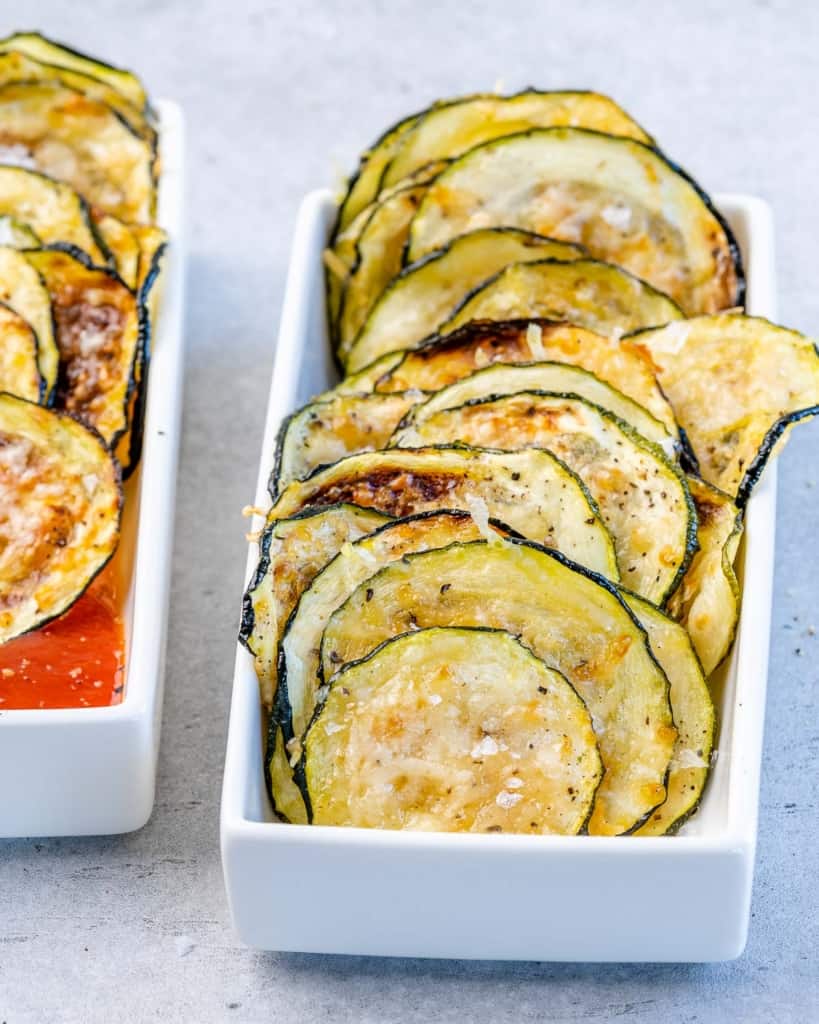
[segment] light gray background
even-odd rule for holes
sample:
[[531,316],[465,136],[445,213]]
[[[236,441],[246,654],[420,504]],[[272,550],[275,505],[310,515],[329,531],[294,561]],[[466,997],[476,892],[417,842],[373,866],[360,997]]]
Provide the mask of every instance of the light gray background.
[[[806,331],[819,332],[817,273],[819,134],[816,111],[819,10],[808,2],[616,3],[461,2],[367,3],[84,2],[2,3],[0,31],[34,27],[142,72],[153,94],[178,99],[188,115],[190,243],[187,376],[164,723],[156,812],[145,830],[124,838],[0,843],[0,1021],[321,1021],[572,1021],[707,1022],[729,1020],[807,1024],[819,1018],[816,790],[819,738],[815,701],[819,640],[808,631],[819,620],[816,547],[819,426],[801,428],[781,461],[778,557],[758,861],[750,942],[740,961],[720,966],[605,966],[431,962],[256,954],[238,945],[227,918],[218,849],[218,800],[245,545],[241,506],[251,500],[278,314],[295,212],[303,191],[330,182],[384,126],[436,97],[494,86],[591,87],[613,93],[708,189],[755,192],[772,201],[776,212],[781,321]],[[674,892],[658,910],[674,928]]]

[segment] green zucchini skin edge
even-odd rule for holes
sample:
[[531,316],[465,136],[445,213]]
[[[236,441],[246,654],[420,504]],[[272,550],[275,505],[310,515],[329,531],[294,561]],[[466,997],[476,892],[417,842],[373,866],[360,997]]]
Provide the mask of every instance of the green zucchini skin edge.
[[[306,779],[306,749],[303,749],[298,762],[292,771],[307,808],[308,822],[312,823],[312,807]],[[412,632],[406,632],[385,639],[365,655],[344,665],[340,677],[348,669],[362,664],[374,657],[387,645],[403,637],[412,635]],[[590,803],[587,815],[576,835],[587,835],[589,822],[595,809],[597,791],[605,774],[605,767],[602,768],[597,787]],[[472,633],[497,633],[506,634],[506,631],[497,627],[477,626],[453,626],[459,630]],[[318,701],[305,731],[305,736],[322,711],[324,701]],[[572,683],[561,671],[550,666],[551,671],[555,671],[577,697],[580,702],[585,705]],[[269,746],[265,774],[269,774],[268,765],[273,752],[273,747]],[[529,648],[521,644],[532,657],[539,658]],[[271,726],[270,737],[275,737],[275,727]],[[326,684],[330,688],[335,685],[334,678]],[[430,629],[444,628],[448,627],[426,627]]]
[[[665,682],[665,695],[670,709],[670,681],[652,651],[647,633],[621,596],[619,586],[599,574],[573,561],[555,549],[551,549],[527,538],[510,535],[503,542],[527,547],[553,558],[567,568],[576,572],[602,587],[615,597],[619,605],[623,608],[643,639],[649,659],[654,663]],[[637,830],[648,821],[652,813],[660,806],[662,802],[648,810],[640,819],[632,824],[622,835],[629,835]],[[323,657],[319,658],[319,681],[321,686],[328,685],[329,680],[325,679],[323,668]],[[403,555],[402,560],[409,564],[414,558],[429,552],[420,552]],[[671,769],[669,763],[664,776],[663,784],[666,790]],[[389,568],[389,564],[376,571],[370,579],[375,579]],[[300,789],[306,788],[306,782],[296,776],[296,782]],[[464,547],[468,545],[456,543],[439,550],[447,550],[451,547]],[[485,543],[479,541],[470,543]]]
[[769,459],[779,439],[789,427],[801,421],[819,415],[819,404],[786,415],[777,420],[766,434],[756,454],[746,469],[738,489],[735,504],[741,511],[745,507],[754,488],[760,480]]
[[[719,224],[725,235],[730,256],[733,262],[736,278],[735,305],[744,307],[746,298],[746,279],[741,252],[733,232],[724,217],[716,207],[709,195],[690,174],[658,148],[630,138],[624,141],[637,146],[658,157],[672,172],[680,177],[691,186],[709,212]],[[537,128],[494,139],[475,147],[468,153],[473,153],[478,149],[492,146],[512,138],[522,138],[549,132],[549,128]],[[592,129],[576,127],[572,131],[611,140],[617,140],[622,138]],[[409,245],[408,241],[405,256]]]

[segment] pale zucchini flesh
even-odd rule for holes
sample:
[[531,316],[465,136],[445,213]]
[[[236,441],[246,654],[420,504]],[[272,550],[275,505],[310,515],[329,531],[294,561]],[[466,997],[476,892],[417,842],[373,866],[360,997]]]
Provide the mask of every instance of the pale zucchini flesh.
[[443,105],[420,118],[401,138],[395,155],[385,171],[382,184],[386,186],[401,179],[418,167],[434,160],[456,157],[485,142],[531,129],[566,126],[587,128],[610,134],[630,137],[649,144],[653,141],[640,126],[609,97],[593,92],[528,90],[512,96],[482,95]]
[[39,247],[42,241],[28,225],[8,214],[2,214],[0,218],[0,245],[8,246],[18,249],[23,249]]
[[408,410],[400,425],[402,430],[409,430],[421,424],[437,412],[452,409],[478,399],[508,395],[529,391],[544,391],[554,393],[572,393],[605,409],[627,423],[642,436],[663,448],[667,457],[674,458],[674,439],[662,423],[643,407],[589,371],[566,363],[544,361],[520,364],[495,363],[455,382],[431,395]]
[[416,348],[420,341],[434,333],[473,290],[509,264],[549,259],[572,260],[584,255],[581,248],[513,228],[492,228],[475,230],[451,240],[447,246],[404,268],[383,291],[349,347],[346,363],[352,369],[361,368],[388,351]]
[[26,251],[21,251],[5,246],[0,246],[0,299],[30,325],[37,338],[37,363],[44,387],[42,400],[46,405],[51,402],[57,383],[59,363],[59,352],[55,336],[51,299],[46,284],[36,266],[36,258]]
[[567,262],[546,260],[541,262],[515,265],[506,268],[468,297],[441,328],[441,333],[447,334],[471,320],[543,317],[547,319],[566,321],[607,336],[617,336],[645,327],[663,324],[682,318],[682,312],[672,300],[644,282],[613,265],[592,260],[578,260]]
[[[333,387],[319,396],[318,400],[326,399],[340,395],[357,395],[369,393],[376,390],[376,384],[395,367],[399,364],[404,355],[400,352],[393,352],[384,355],[356,373],[349,374]],[[397,391],[398,387],[384,390]]]
[[8,394],[0,394],[0,599],[0,644],[44,624],[69,609],[112,555],[119,539],[121,493],[118,469],[99,437],[72,418]]
[[130,226],[112,215],[103,213],[94,217],[94,224],[114,260],[116,271],[127,286],[133,290],[137,287],[139,269],[140,247],[136,237]]
[[41,375],[38,363],[37,337],[31,326],[25,319],[4,303],[0,301],[0,392],[6,392],[35,403],[41,403],[45,396],[45,381]]
[[509,539],[490,544],[482,541],[406,556],[367,579],[331,616],[322,641],[323,678],[328,680],[345,665],[366,655],[385,640],[412,629],[455,625],[501,629],[513,634],[547,664],[567,677],[589,708],[605,770],[588,828],[591,834],[617,835],[635,830],[666,797],[665,782],[676,739],[669,703],[669,682],[651,653],[646,634],[610,584],[568,562],[558,554],[526,541]]
[[732,645],[739,616],[740,588],[734,569],[734,563],[743,531],[743,517],[729,496],[698,479],[690,476],[688,483],[697,510],[699,547],[678,589],[669,602],[669,609],[672,615],[685,626],[706,676],[710,676],[727,655]]
[[501,397],[477,398],[458,407],[440,410],[414,425],[399,429],[392,442],[411,447],[448,441],[488,448],[521,449],[548,449],[577,474],[589,490],[614,540],[619,575],[623,585],[661,606],[679,585],[696,546],[696,514],[683,475],[658,446],[653,445],[608,411],[575,395],[560,395],[543,392],[522,392]]
[[283,424],[278,439],[270,492],[277,494],[292,481],[304,479],[319,466],[335,463],[348,455],[385,448],[392,434],[407,411],[418,399],[419,395],[394,392],[389,394],[337,395],[327,399],[310,403],[287,418]]
[[433,628],[394,638],[337,676],[305,739],[305,775],[314,824],[428,831],[575,835],[586,825],[602,775],[602,765],[588,711],[569,682],[506,632],[485,629]]
[[697,318],[659,330],[641,332],[630,339],[651,355],[661,384],[692,447],[703,479],[728,494],[742,508],[760,477],[769,458],[792,423],[819,413],[819,356],[813,339],[758,318],[732,314]]
[[620,265],[674,299],[690,316],[743,305],[744,281],[739,250],[728,227],[699,187],[656,150],[639,141],[578,128],[564,127],[535,130],[497,139],[477,147],[454,162],[431,184],[411,228],[408,258],[415,260],[475,226],[512,225],[583,245],[594,258]]
[[499,519],[522,535],[554,547],[578,563],[613,578],[619,578],[613,542],[590,496],[578,477],[550,452],[534,449],[513,452],[485,451],[462,447],[442,446],[419,449],[394,449],[350,456],[313,474],[306,481],[290,484],[277,499],[270,514],[276,518],[289,517],[304,507],[347,502],[379,510],[398,517],[439,508],[459,509]]

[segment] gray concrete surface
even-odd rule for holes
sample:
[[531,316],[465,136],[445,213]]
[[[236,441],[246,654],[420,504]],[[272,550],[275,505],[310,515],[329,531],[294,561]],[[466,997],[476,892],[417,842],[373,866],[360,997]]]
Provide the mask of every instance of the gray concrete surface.
[[[807,631],[819,619],[816,552],[819,425],[802,429],[781,460],[778,559],[758,860],[750,943],[739,962],[718,966],[502,965],[256,954],[238,945],[228,921],[218,851],[218,800],[245,543],[240,510],[252,491],[283,280],[297,203],[304,190],[325,183],[388,123],[437,96],[492,87],[499,77],[509,86],[595,87],[612,93],[709,189],[758,192],[776,207],[781,320],[800,329],[819,332],[816,92],[819,9],[799,2],[620,3],[437,3],[320,3],[123,2],[34,0],[20,5],[0,5],[0,29],[34,26],[142,71],[154,95],[175,97],[187,108],[190,136],[190,245],[187,378],[164,725],[156,809],[148,828],[125,838],[0,843],[0,1021],[16,1024],[46,1022],[239,1021],[429,1022],[628,1021],[699,1024],[733,1021],[809,1024],[819,1018],[817,780],[819,736],[815,697],[819,640]],[[658,910],[674,928],[674,892]]]

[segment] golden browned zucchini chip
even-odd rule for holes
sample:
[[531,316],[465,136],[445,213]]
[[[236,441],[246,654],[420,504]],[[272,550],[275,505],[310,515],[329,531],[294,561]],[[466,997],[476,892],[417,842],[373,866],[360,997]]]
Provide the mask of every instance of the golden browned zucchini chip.
[[674,299],[688,314],[709,313],[743,304],[744,280],[739,250],[729,228],[701,189],[659,152],[635,140],[572,127],[535,130],[497,139],[471,150],[444,170],[429,187],[410,231],[408,260],[415,260],[476,226],[513,225],[584,246],[593,257],[619,265]]
[[37,337],[33,329],[25,319],[4,303],[0,302],[0,392],[7,392],[35,403],[42,402],[45,396],[45,382],[39,370]]
[[589,825],[591,834],[621,834],[637,828],[666,797],[665,782],[676,739],[668,698],[669,681],[650,652],[647,635],[618,595],[616,587],[570,563],[555,552],[523,540],[507,539],[493,543],[473,542],[407,556],[383,568],[365,582],[332,614],[322,641],[322,677],[328,681],[341,667],[366,655],[386,639],[416,628],[456,625],[502,629],[514,635],[550,666],[563,673],[579,692],[591,714],[605,770]]
[[432,628],[388,640],[365,659],[347,667],[336,678],[305,739],[305,775],[314,824],[451,832],[496,832],[575,835],[586,825],[603,772],[589,713],[571,684],[506,632],[486,629]]
[[53,82],[11,84],[0,87],[0,136],[6,149],[18,152],[20,161],[58,180],[67,182],[94,206],[125,221],[150,221],[154,212],[153,150],[150,145],[132,131],[107,105]]
[[738,507],[743,507],[775,449],[793,424],[819,413],[819,355],[812,339],[759,318],[733,314],[698,318],[632,336],[632,342],[644,348],[656,366],[659,380],[694,451],[702,478],[733,497]]
[[28,253],[3,246],[0,249],[0,299],[30,325],[37,338],[37,361],[44,388],[41,398],[44,404],[50,404],[57,381],[59,354],[55,337],[50,295],[43,279]]
[[93,217],[95,227],[113,257],[117,272],[127,286],[133,290],[137,287],[139,269],[140,253],[139,243],[131,227],[110,214],[101,213]]
[[89,211],[84,199],[68,185],[28,168],[4,165],[0,165],[0,215],[7,215],[34,232],[43,244],[64,243],[76,246],[88,255],[93,262],[102,265],[107,263],[109,255],[91,222]]
[[733,642],[739,615],[740,590],[734,569],[734,563],[743,531],[743,516],[728,495],[694,477],[689,477],[688,483],[697,510],[699,550],[695,554],[679,588],[668,604],[672,615],[685,626],[705,672],[708,677],[725,658]]
[[480,95],[446,103],[429,111],[398,139],[396,153],[383,174],[382,187],[386,187],[434,160],[455,158],[477,146],[495,139],[536,128],[579,127],[632,138],[645,143],[653,142],[643,129],[609,97],[598,93],[583,91],[547,91],[527,90],[512,96]]
[[39,626],[68,610],[115,551],[119,535],[121,493],[118,469],[99,436],[72,418],[8,394],[0,394],[0,621],[0,644]]
[[470,293],[509,264],[531,262],[546,259],[571,260],[583,256],[581,248],[513,228],[477,229],[452,240],[447,246],[408,266],[390,281],[359,326],[361,330],[354,336],[345,335],[342,322],[342,339],[347,341],[341,357],[355,367],[363,367],[386,352],[415,347],[447,321]]
[[353,455],[320,470],[306,480],[290,484],[277,499],[270,514],[274,518],[288,517],[308,506],[348,502],[398,516],[443,508],[466,510],[479,518],[492,516],[526,536],[558,549],[575,561],[613,579],[619,579],[613,542],[581,480],[552,453],[537,449],[507,452],[443,446],[418,449],[394,449]]
[[128,431],[130,404],[135,385],[134,372],[142,342],[143,322],[136,297],[114,273],[86,263],[78,252],[72,253],[58,248],[27,251],[27,257],[43,278],[51,298],[60,358],[60,371],[56,396],[57,407],[72,413],[97,430],[112,450]]

